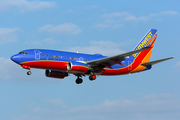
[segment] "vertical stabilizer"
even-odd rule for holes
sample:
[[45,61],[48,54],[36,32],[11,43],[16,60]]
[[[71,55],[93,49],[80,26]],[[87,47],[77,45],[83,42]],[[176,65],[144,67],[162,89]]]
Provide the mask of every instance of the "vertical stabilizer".
[[147,46],[152,44],[153,42],[152,38],[154,37],[157,32],[157,30],[155,29],[150,29],[146,34],[140,41],[136,46],[134,49],[135,50],[139,49],[143,47],[147,47]]
[[[143,57],[146,57],[146,60],[143,62],[149,62],[153,46],[157,36],[157,30],[155,29],[150,29],[146,34],[140,41],[136,46],[134,49],[135,50],[142,49],[140,48],[147,47],[151,47],[149,50],[140,52],[138,53],[133,54],[131,57],[133,59],[137,58],[141,52],[141,54],[147,54]],[[143,59],[141,56],[142,60],[143,60]]]
[[142,51],[138,53],[136,53],[130,56],[131,60],[132,60],[136,63],[137,63],[138,66],[132,71],[130,72],[134,73],[132,72],[137,72],[148,69],[151,69],[151,65],[146,67],[141,65],[142,63],[146,63],[150,61],[151,55],[155,40],[156,40],[157,34],[157,30],[155,29],[150,29],[147,33],[142,39],[136,46],[134,49],[135,50],[136,50],[146,47],[150,47],[149,49]]

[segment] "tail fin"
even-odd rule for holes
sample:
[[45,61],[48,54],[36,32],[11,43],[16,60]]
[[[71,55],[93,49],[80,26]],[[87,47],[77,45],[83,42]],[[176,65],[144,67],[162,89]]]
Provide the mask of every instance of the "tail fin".
[[140,48],[149,46],[153,43],[155,39],[151,39],[156,35],[157,31],[156,29],[150,29],[147,33],[136,46],[134,49],[135,50],[140,49]]
[[134,49],[135,50],[142,49],[140,48],[146,47],[150,47],[149,49],[142,51],[138,53],[136,53],[130,56],[131,60],[133,60],[136,64],[137,62],[136,66],[137,65],[135,69],[132,71],[131,72],[131,73],[138,72],[145,70],[151,69],[151,65],[147,66],[143,66],[143,63],[149,63],[151,55],[155,40],[156,40],[157,34],[157,30],[155,29],[150,29],[147,33],[142,39],[136,46]]
[[138,60],[143,62],[149,62],[150,60],[151,54],[153,47],[155,41],[157,36],[157,30],[155,29],[150,29],[146,34],[136,46],[134,49],[135,50],[142,49],[140,48],[147,47],[152,47],[148,50],[133,54],[131,57],[133,59],[134,59],[138,57]]

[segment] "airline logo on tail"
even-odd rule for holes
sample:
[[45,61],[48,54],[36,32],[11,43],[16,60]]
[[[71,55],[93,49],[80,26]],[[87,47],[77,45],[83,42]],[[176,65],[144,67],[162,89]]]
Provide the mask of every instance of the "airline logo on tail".
[[[154,29],[152,29],[146,34],[146,36],[142,39],[142,41],[140,41],[140,43],[135,48],[134,50],[137,50],[143,48],[143,47],[147,47],[148,44],[149,42],[151,44],[153,41],[151,41],[153,37],[156,34],[157,30]],[[133,57],[135,58],[135,57],[137,57],[137,56],[139,53],[135,53],[135,54],[133,54]],[[150,41],[151,41],[151,42]]]

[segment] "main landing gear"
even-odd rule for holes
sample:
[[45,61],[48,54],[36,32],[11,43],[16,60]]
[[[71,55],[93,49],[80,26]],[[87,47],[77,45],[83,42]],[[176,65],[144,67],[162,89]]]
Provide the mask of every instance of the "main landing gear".
[[92,81],[96,79],[96,75],[90,75],[89,77],[89,81],[90,80]]
[[78,76],[78,78],[76,80],[76,84],[81,84],[83,81],[82,77],[81,79],[80,76]]
[[[77,78],[75,82],[77,83],[75,84],[80,84],[84,81],[83,80],[81,77],[83,76],[80,75],[78,76],[77,77]],[[96,79],[96,75],[93,74],[89,76],[89,80],[93,81],[94,80]]]

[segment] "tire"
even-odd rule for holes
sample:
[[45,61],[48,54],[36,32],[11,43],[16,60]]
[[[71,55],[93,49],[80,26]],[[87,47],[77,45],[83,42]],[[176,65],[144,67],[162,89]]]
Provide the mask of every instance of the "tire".
[[29,71],[28,70],[27,75],[31,75],[31,71]]
[[84,81],[80,78],[76,79],[76,84],[80,84]]
[[89,81],[90,80],[92,81],[96,79],[96,76],[94,75],[90,75],[89,77]]

